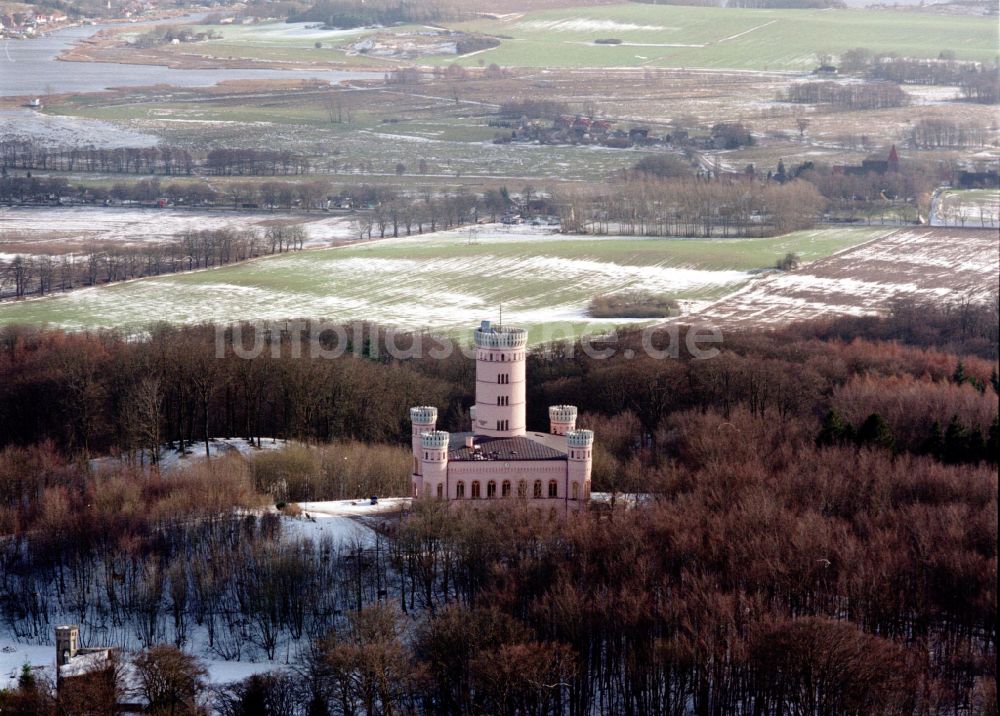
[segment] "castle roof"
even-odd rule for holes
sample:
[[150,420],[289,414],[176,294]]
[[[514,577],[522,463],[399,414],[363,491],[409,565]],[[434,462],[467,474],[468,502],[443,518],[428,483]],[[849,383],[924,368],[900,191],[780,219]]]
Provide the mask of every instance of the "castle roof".
[[[567,452],[555,445],[565,446],[565,437],[530,432],[527,436],[509,437],[494,437],[478,435],[474,436],[470,433],[452,433],[448,461],[482,461],[486,460],[513,461],[567,460]],[[474,447],[470,448],[465,444],[469,436],[473,437]]]

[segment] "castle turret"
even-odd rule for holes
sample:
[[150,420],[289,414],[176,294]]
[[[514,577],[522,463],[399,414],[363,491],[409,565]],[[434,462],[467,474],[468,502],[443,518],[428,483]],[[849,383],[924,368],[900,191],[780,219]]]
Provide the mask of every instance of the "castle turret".
[[79,649],[79,627],[75,625],[64,625],[56,627],[55,631],[56,643],[56,662],[57,668],[65,665],[76,656]]
[[567,476],[568,482],[568,492],[567,496],[569,500],[589,500],[590,495],[594,433],[590,430],[572,430],[566,433],[567,442],[568,464]]
[[431,497],[444,498],[449,496],[447,480],[448,462],[448,453],[450,441],[450,433],[445,431],[432,431],[421,434],[421,469],[422,485],[419,494],[425,497]]
[[550,433],[556,435],[565,435],[569,432],[575,430],[577,415],[577,410],[576,406],[568,405],[555,405],[549,407]]
[[506,437],[523,436],[526,432],[526,392],[525,371],[527,331],[521,328],[494,326],[488,321],[484,321],[474,334],[476,353],[476,407],[473,433],[492,437]]
[[435,430],[438,413],[437,408],[433,406],[417,406],[410,408],[411,427],[411,440],[413,456],[412,483],[412,493],[414,497],[420,494],[422,470],[421,461],[421,435]]

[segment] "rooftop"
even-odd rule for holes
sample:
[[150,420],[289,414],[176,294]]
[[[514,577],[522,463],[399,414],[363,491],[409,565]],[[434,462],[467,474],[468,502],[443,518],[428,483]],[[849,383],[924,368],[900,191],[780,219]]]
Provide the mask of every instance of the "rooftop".
[[538,433],[530,433],[526,436],[506,437],[474,436],[474,448],[466,447],[466,440],[473,433],[452,433],[448,461],[517,461],[566,460],[565,437]]

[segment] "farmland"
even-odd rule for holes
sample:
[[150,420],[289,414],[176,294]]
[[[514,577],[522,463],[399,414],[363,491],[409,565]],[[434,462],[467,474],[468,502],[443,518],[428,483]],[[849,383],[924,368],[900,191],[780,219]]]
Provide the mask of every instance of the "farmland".
[[27,254],[65,254],[87,252],[115,246],[119,248],[141,244],[174,240],[186,232],[223,229],[240,230],[255,228],[262,230],[275,223],[301,225],[306,233],[305,247],[323,247],[355,236],[353,220],[343,217],[301,214],[291,216],[280,214],[248,214],[225,211],[205,212],[159,209],[112,209],[77,207],[64,209],[50,208],[43,210],[19,208],[0,209],[0,255]]
[[370,242],[267,258],[231,267],[77,291],[53,298],[0,305],[0,323],[50,324],[75,329],[98,327],[138,329],[158,319],[179,323],[320,317],[345,322],[364,320],[402,327],[448,330],[496,313],[502,301],[505,318],[533,327],[532,340],[606,330],[613,322],[589,322],[584,309],[593,295],[632,288],[671,295],[687,307],[728,294],[748,282],[788,252],[798,253],[806,261],[815,260],[886,233],[885,229],[835,229],[800,232],[777,238],[740,240],[655,239],[600,239],[552,234],[527,227],[510,230],[489,226],[475,232],[465,230]]
[[[422,64],[448,64],[455,61],[472,66],[491,62],[510,67],[651,67],[730,68],[762,70],[801,70],[814,68],[819,53],[839,54],[856,46],[911,57],[936,57],[942,49],[953,49],[959,59],[990,61],[996,57],[995,30],[987,18],[932,15],[909,12],[858,10],[766,10],[639,4],[622,4],[509,14],[470,22],[444,23],[451,29],[501,38],[501,46],[462,56],[444,53],[419,57]],[[372,31],[325,31],[299,25],[269,24],[252,26],[202,27],[222,32],[222,37],[193,45],[158,49],[157,58],[193,66],[213,61],[228,64],[241,58],[257,66],[390,68],[396,63],[413,59],[400,52],[400,56],[363,54],[355,49],[360,38],[375,36]],[[392,29],[402,49],[408,35],[427,34],[428,28],[405,26]],[[618,41],[614,44],[594,43],[608,38]]]
[[798,271],[771,275],[699,311],[698,317],[707,321],[727,325],[750,322],[769,324],[785,323],[832,315],[869,315],[898,297],[944,303],[960,301],[987,302],[996,300],[997,278],[1000,273],[1000,240],[994,230],[969,230],[921,227],[901,229],[881,238],[811,264]]

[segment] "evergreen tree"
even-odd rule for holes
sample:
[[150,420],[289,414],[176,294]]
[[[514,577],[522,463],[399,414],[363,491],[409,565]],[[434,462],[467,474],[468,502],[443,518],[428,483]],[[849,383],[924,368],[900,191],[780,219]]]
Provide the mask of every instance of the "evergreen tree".
[[998,375],[997,369],[993,368],[991,372],[990,381],[991,384],[995,393],[1000,394],[1000,375]]
[[951,418],[945,432],[944,439],[944,444],[943,459],[946,463],[955,464],[968,461],[968,447],[969,435],[968,431],[958,420],[957,415]]
[[891,450],[894,448],[894,438],[890,427],[883,417],[877,413],[872,413],[862,424],[857,432],[857,441],[859,445],[878,447]]
[[839,445],[853,441],[854,437],[854,432],[853,427],[848,422],[844,421],[836,410],[830,409],[825,417],[821,429],[816,439],[816,444],[820,446]]
[[942,457],[943,453],[944,443],[941,426],[939,421],[935,420],[930,429],[928,436],[923,442],[919,451],[923,454],[932,456],[938,459]]
[[967,442],[967,460],[971,462],[978,462],[984,459],[986,451],[986,442],[980,428],[976,426],[969,434]]
[[774,178],[778,181],[783,184],[788,179],[785,166],[783,162],[783,159],[779,159],[776,172]]
[[35,691],[37,684],[35,675],[29,663],[26,661],[22,666],[20,674],[18,678],[18,688],[25,692],[30,692]]
[[960,385],[966,382],[967,378],[964,368],[963,361],[959,360],[956,367],[952,377],[953,382]]

